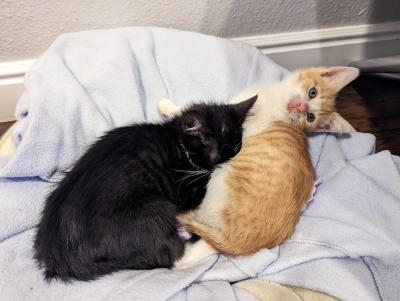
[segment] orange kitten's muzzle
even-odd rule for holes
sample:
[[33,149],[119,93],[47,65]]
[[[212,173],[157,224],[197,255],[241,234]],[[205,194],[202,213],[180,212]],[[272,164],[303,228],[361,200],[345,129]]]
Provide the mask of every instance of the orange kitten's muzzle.
[[288,108],[289,112],[300,113],[306,113],[308,111],[309,107],[307,103],[301,102],[293,102],[288,104]]

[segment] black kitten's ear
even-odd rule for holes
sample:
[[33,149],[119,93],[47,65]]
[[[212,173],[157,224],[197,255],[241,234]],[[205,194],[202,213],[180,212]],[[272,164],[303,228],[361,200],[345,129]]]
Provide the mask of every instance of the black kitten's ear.
[[203,119],[198,113],[194,112],[188,112],[182,116],[182,121],[183,131],[188,134],[198,135],[203,129],[204,125],[204,121]]
[[256,101],[258,97],[258,95],[256,95],[249,99],[233,105],[237,114],[240,123],[243,123],[250,109],[252,108]]

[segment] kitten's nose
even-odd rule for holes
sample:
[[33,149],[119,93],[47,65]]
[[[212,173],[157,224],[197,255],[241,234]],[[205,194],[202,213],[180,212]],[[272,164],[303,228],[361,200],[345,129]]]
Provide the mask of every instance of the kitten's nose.
[[217,149],[213,149],[209,154],[209,161],[211,164],[215,164],[220,158],[219,153]]
[[309,107],[307,103],[301,102],[297,102],[295,103],[289,103],[288,106],[288,110],[291,112],[300,113],[304,113],[308,111]]
[[300,103],[300,105],[298,107],[300,112],[303,113],[307,112],[309,107],[307,103]]

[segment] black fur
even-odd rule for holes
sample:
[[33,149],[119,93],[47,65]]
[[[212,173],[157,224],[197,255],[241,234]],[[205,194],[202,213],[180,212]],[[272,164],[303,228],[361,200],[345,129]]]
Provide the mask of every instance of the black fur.
[[256,97],[236,105],[199,104],[191,106],[175,119],[159,124],[141,124],[118,128],[111,131],[94,143],[47,198],[34,242],[35,258],[44,270],[46,279],[57,278],[64,281],[71,279],[90,280],[102,275],[123,269],[149,269],[163,267],[170,268],[176,260],[182,256],[184,251],[184,240],[178,236],[176,215],[199,205],[205,193],[205,187],[209,179],[209,174],[195,181],[190,177],[185,180],[181,180],[186,174],[182,170],[191,171],[201,168],[212,171],[217,164],[227,161],[239,151],[242,137],[242,123],[257,98]]

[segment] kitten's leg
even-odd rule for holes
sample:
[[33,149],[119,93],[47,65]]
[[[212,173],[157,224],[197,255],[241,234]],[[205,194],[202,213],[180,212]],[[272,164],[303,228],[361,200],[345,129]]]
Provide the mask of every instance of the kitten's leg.
[[160,113],[161,114],[166,117],[169,118],[171,118],[175,116],[180,113],[181,109],[181,108],[175,105],[171,100],[164,98],[160,100],[158,104],[158,109]]
[[[216,254],[218,251],[215,249],[203,239],[200,240],[192,244],[186,244],[185,249],[184,256],[174,263],[174,269],[181,270],[189,267],[195,264],[205,258],[213,254]],[[178,218],[179,222],[184,225],[194,225],[192,224],[198,225],[199,223],[196,219],[195,215],[195,211],[191,211],[191,212],[184,214],[179,215]]]
[[217,254],[217,251],[203,239],[200,240],[192,244],[188,244],[186,245],[183,257],[174,263],[174,270],[182,270],[194,265],[203,259],[213,254]]
[[317,185],[318,187],[321,183],[321,180],[317,179],[318,180],[314,180],[314,183],[312,191],[310,197],[307,201],[303,206],[302,211],[304,211],[313,200],[317,189]]
[[198,215],[199,210],[197,209],[183,214],[179,214],[177,218],[179,219],[180,224],[184,226],[186,230],[192,232],[191,229],[202,228],[200,229],[216,232],[221,232],[219,225],[214,225],[210,224],[207,220],[204,220],[204,216]]
[[[110,240],[101,240],[101,249],[106,254],[110,247],[115,245],[113,252],[113,260],[115,265],[122,264],[124,269],[135,269],[172,268],[175,261],[183,256],[185,245],[178,232],[178,222],[176,218],[177,213],[174,205],[163,197],[155,195],[156,196],[149,196],[139,204],[130,209],[120,210],[114,213],[112,218],[105,221],[103,227],[113,229],[119,235],[110,235]],[[109,244],[112,238],[113,244]]]

